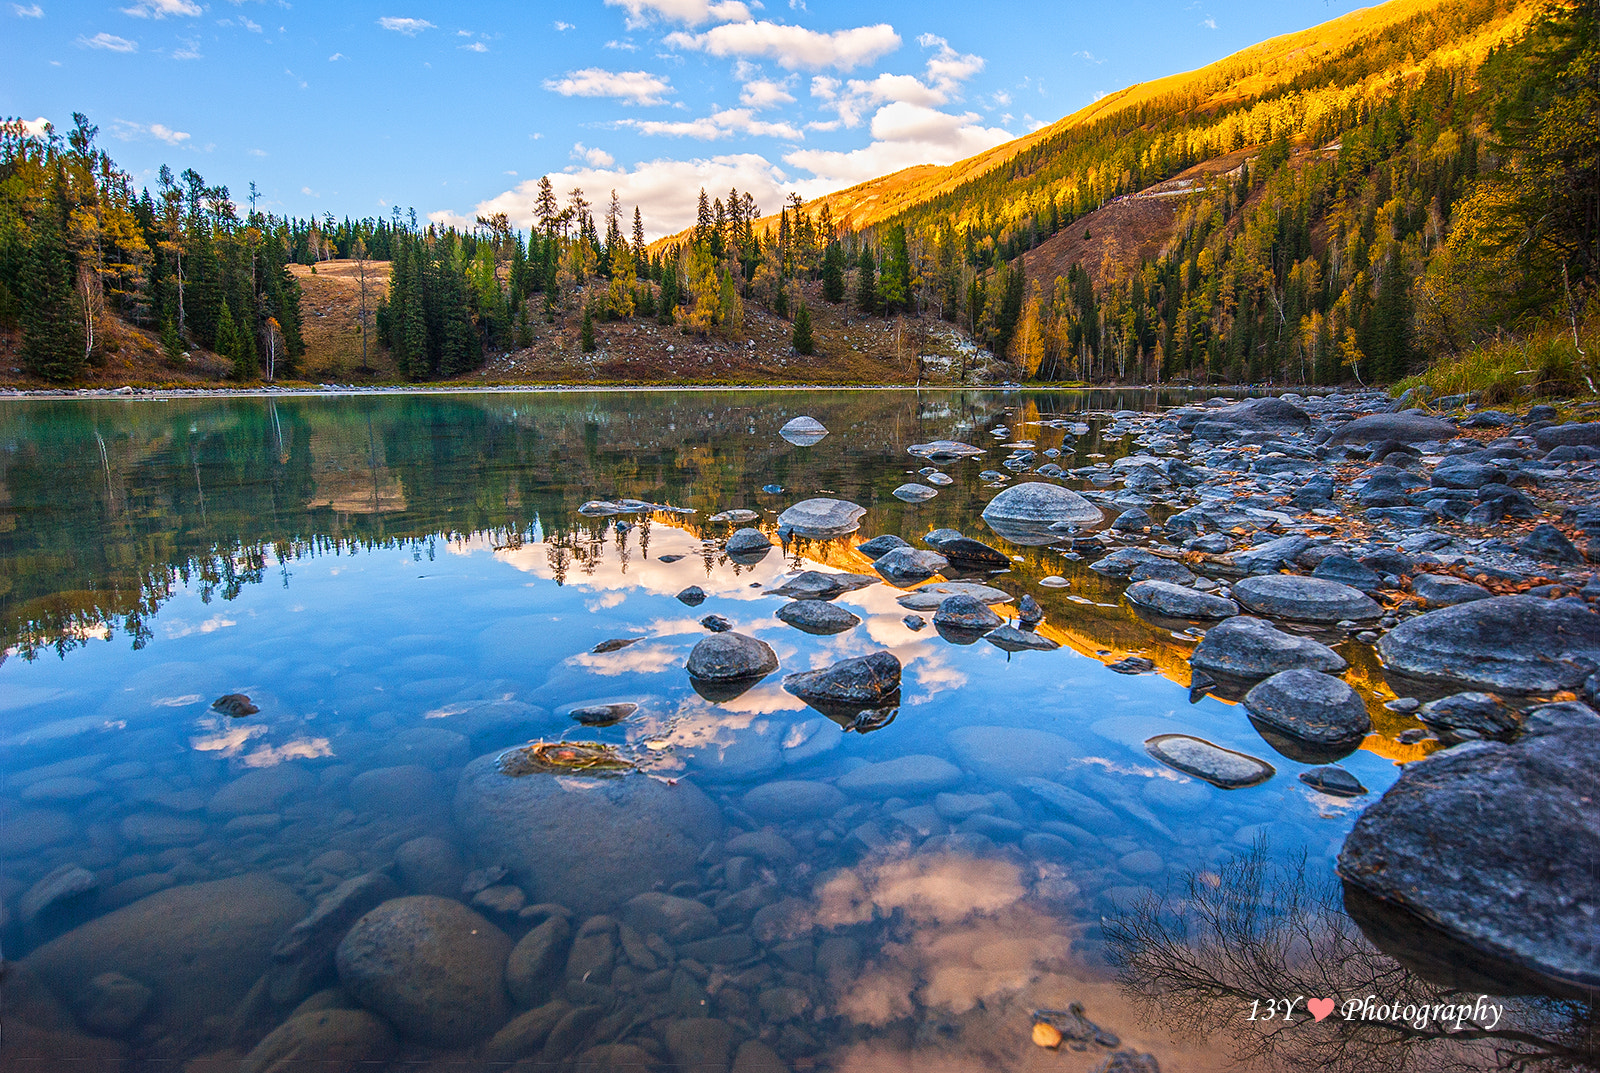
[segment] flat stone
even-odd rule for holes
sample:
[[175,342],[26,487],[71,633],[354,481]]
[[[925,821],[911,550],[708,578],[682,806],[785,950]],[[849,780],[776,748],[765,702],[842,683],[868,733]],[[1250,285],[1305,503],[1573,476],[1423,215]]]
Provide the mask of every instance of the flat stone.
[[1002,590],[971,582],[954,582],[946,581],[926,584],[898,598],[896,602],[901,606],[914,611],[934,611],[950,596],[958,595],[969,596],[987,606],[1009,603],[1013,598]]
[[865,765],[848,772],[835,781],[840,790],[862,796],[884,798],[894,796],[915,797],[950,789],[962,783],[961,770],[942,758],[929,755],[908,755],[889,760]]
[[383,1015],[405,1035],[433,1046],[462,1046],[484,1037],[506,1020],[504,971],[511,944],[507,937],[486,919],[454,900],[424,895],[392,899],[362,916],[339,943],[336,956],[339,978],[344,988],[367,1008]]
[[859,528],[859,520],[866,512],[865,508],[851,502],[832,498],[813,498],[797,503],[780,514],[778,521],[778,531],[781,537],[791,533],[804,537],[827,539],[847,534]]
[[957,441],[939,440],[923,444],[914,444],[907,448],[909,454],[938,463],[947,463],[984,454],[985,450]]
[[454,845],[435,836],[422,836],[403,843],[395,850],[395,863],[399,878],[409,893],[451,896],[459,893],[467,869]]
[[602,727],[615,725],[633,715],[638,709],[638,705],[631,702],[620,702],[616,703],[586,706],[571,710],[567,715],[580,725]]
[[770,590],[771,594],[782,595],[797,599],[831,599],[846,592],[871,586],[880,582],[878,577],[849,573],[831,573],[809,570],[797,575],[777,588]]
[[519,1015],[508,1022],[483,1046],[483,1058],[490,1063],[512,1063],[524,1058],[537,1059],[546,1041],[557,1026],[574,1011],[574,1006],[563,1000],[555,1000]]
[[894,549],[913,546],[900,537],[892,534],[886,534],[861,543],[854,549],[859,553],[874,561]]
[[763,819],[785,820],[810,819],[830,816],[846,805],[848,799],[835,787],[826,783],[802,780],[779,780],[755,787],[744,795],[741,803],[745,810]]
[[1182,734],[1164,734],[1146,740],[1145,747],[1152,757],[1178,770],[1195,776],[1223,789],[1233,789],[1251,786],[1270,779],[1276,770],[1263,760],[1223,748],[1205,740]]
[[1156,580],[1142,580],[1130,585],[1124,594],[1130,603],[1158,614],[1174,618],[1197,619],[1223,619],[1238,614],[1239,606],[1232,600],[1200,592],[1189,587]]
[[1434,441],[1446,441],[1456,438],[1459,434],[1455,426],[1445,420],[1414,412],[1372,414],[1358,418],[1339,427],[1328,440],[1332,444],[1391,442],[1407,443]]
[[548,1000],[566,963],[572,939],[571,923],[565,915],[553,914],[522,937],[512,949],[506,961],[505,978],[507,989],[518,1004],[525,1007],[536,1007]]
[[1104,520],[1101,510],[1081,495],[1063,487],[1039,482],[1026,482],[1004,489],[989,502],[981,516],[993,526],[995,522],[1033,524],[1047,527],[1052,524],[1065,523],[1081,526],[1093,526]]
[[918,503],[927,501],[938,495],[938,489],[918,483],[906,483],[896,487],[891,493],[894,497],[908,503]]
[[1412,591],[1431,607],[1442,607],[1491,598],[1493,594],[1482,586],[1469,581],[1442,574],[1418,573],[1412,577]]
[[1242,579],[1234,584],[1232,591],[1238,602],[1252,612],[1300,621],[1333,624],[1344,620],[1365,621],[1378,618],[1382,613],[1381,607],[1363,592],[1346,585],[1320,578],[1278,574],[1267,574]]
[[208,825],[196,819],[160,813],[135,813],[122,820],[121,829],[123,837],[129,842],[152,847],[187,845],[200,841],[208,831]]
[[1418,679],[1451,683],[1482,690],[1520,694],[1575,690],[1600,664],[1600,616],[1558,601],[1523,595],[1494,597],[1440,609],[1405,620],[1382,637],[1376,646],[1387,671]]
[[797,445],[809,446],[828,434],[828,430],[817,420],[808,416],[799,416],[788,421],[778,432],[781,437]]
[[969,566],[1004,569],[1013,565],[1006,554],[983,542],[957,534],[941,541],[935,549],[951,562]]
[[708,522],[717,523],[743,525],[759,520],[761,516],[757,511],[745,509],[731,509],[713,514],[708,518]]
[[1413,925],[1389,930],[1384,947],[1399,946],[1408,930],[1419,937],[1396,954],[1403,959],[1441,947],[1439,935],[1476,953],[1479,962],[1441,952],[1425,975],[1439,983],[1464,969],[1474,970],[1470,990],[1481,990],[1483,977],[1512,985],[1495,993],[1525,994],[1528,979],[1567,995],[1600,987],[1600,889],[1600,777],[1592,759],[1600,750],[1600,720],[1578,720],[1566,725],[1540,725],[1515,744],[1473,743],[1435,753],[1403,767],[1397,782],[1357,820],[1338,858],[1338,875],[1380,904],[1398,908]]
[[1304,410],[1288,401],[1277,397],[1247,399],[1206,412],[1192,425],[1192,432],[1198,440],[1233,440],[1249,433],[1277,433],[1292,434],[1308,431],[1312,421]]
[[1534,432],[1534,439],[1540,449],[1547,451],[1560,446],[1583,446],[1600,447],[1600,423],[1592,422],[1582,422],[1554,425],[1539,429]]
[[1244,705],[1251,717],[1297,739],[1319,745],[1334,746],[1360,741],[1372,729],[1364,702],[1356,692],[1342,680],[1314,670],[1294,669],[1281,672],[1256,685],[1244,698]]
[[1246,679],[1260,678],[1298,667],[1333,673],[1344,671],[1348,665],[1344,658],[1327,646],[1308,638],[1281,631],[1265,620],[1240,614],[1208,629],[1190,660],[1194,668],[1214,674],[1223,674]]
[[1518,551],[1530,558],[1546,562],[1557,562],[1580,563],[1584,561],[1584,556],[1564,533],[1549,523],[1539,523],[1518,545]]
[[962,764],[986,779],[1006,783],[1028,776],[1057,777],[1067,766],[1076,764],[1083,756],[1082,749],[1071,740],[1061,735],[1026,727],[976,725],[960,727],[950,732],[948,738],[953,751]]
[[333,968],[334,955],[340,941],[355,922],[366,913],[400,893],[394,880],[383,872],[369,872],[345,881],[323,896],[312,911],[292,927],[273,948],[274,965],[269,975],[269,986],[274,1002],[283,1005],[298,1001],[311,992],[316,981]]
[[978,633],[994,629],[1004,624],[1003,620],[982,601],[966,594],[956,594],[945,597],[938,605],[933,618],[934,625],[949,630]]
[[891,583],[899,585],[921,582],[940,573],[949,567],[949,563],[945,556],[937,552],[906,547],[893,549],[873,562],[874,569]]
[[18,905],[19,915],[24,924],[33,924],[42,917],[49,917],[78,903],[99,888],[98,876],[79,865],[65,864],[51,871],[27,889]]
[[1423,704],[1416,717],[1447,742],[1468,739],[1510,739],[1522,729],[1523,718],[1494,694],[1481,692],[1460,692]]
[[1312,768],[1299,774],[1300,781],[1320,792],[1333,796],[1349,798],[1364,795],[1369,791],[1356,777],[1343,768],[1333,765],[1326,765]]
[[985,634],[985,640],[1007,652],[1031,651],[1051,651],[1061,647],[1059,643],[1037,633],[1020,629],[1009,625],[1004,625]]

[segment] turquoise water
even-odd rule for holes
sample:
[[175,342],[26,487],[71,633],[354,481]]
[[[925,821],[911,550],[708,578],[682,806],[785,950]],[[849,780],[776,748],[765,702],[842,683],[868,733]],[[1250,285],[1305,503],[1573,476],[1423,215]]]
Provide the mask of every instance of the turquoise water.
[[[878,1068],[935,1054],[956,1069],[984,1054],[1018,1069],[1056,1056],[1029,1043],[1030,1010],[1087,1002],[1089,1016],[1168,1068],[1206,1068],[1215,1058],[1116,989],[1102,922],[1149,898],[1211,881],[1252,845],[1323,878],[1361,805],[1312,792],[1231,703],[1189,697],[1185,661],[1194,641],[1132,615],[1111,583],[1054,549],[1011,547],[977,518],[993,491],[981,477],[1006,451],[941,468],[955,480],[927,504],[906,505],[889,494],[924,465],[905,446],[947,437],[994,448],[1001,423],[1045,450],[1062,432],[1027,422],[1059,415],[1091,424],[1061,465],[1113,459],[1132,445],[1100,435],[1108,410],[1176,400],[987,392],[647,392],[24,403],[0,407],[0,751],[0,855],[13,1026],[5,1044],[69,1056],[238,1060],[312,995],[326,1008],[371,1008],[330,965],[269,1002],[261,993],[285,928],[349,878],[384,871],[398,896],[423,893],[419,837],[445,874],[440,888],[517,942],[570,894],[573,932],[609,936],[604,971],[569,981],[558,963],[543,997],[601,1011],[527,1057],[685,1063],[679,1020],[708,1016],[728,1027],[726,1058],[752,1039],[786,1068]],[[907,627],[899,590],[883,582],[838,598],[862,623],[836,636],[810,636],[773,617],[785,599],[766,592],[802,569],[870,571],[852,544],[889,532],[910,541],[953,526],[1014,556],[1013,569],[988,583],[1040,601],[1057,651],[1012,653]],[[560,737],[617,745],[661,791],[663,814],[704,797],[695,861],[671,868],[652,862],[652,823],[575,826],[561,850],[524,860],[464,811],[462,770],[476,757]],[[783,675],[886,649],[904,664],[901,708],[884,728],[856,734],[782,690]],[[721,552],[718,510],[755,509],[770,533],[782,508],[821,494],[866,506],[860,533],[830,543],[797,542],[743,566]],[[693,690],[683,665],[711,613],[772,646],[782,668],[734,699],[713,703]],[[671,891],[716,908],[720,948],[661,941],[646,955],[625,905],[596,906],[617,882]],[[1226,792],[1153,761],[1142,743],[1159,733],[1187,733],[1268,760],[1278,773],[1260,786]],[[383,1057],[486,1061],[484,1046],[526,1002],[506,999],[473,1038],[446,1042],[416,1032],[379,1003]],[[760,789],[780,780],[845,787],[808,814],[763,813]],[[84,1013],[112,970],[152,992],[130,1019]],[[28,920],[22,902],[44,876],[76,865],[84,888]],[[1377,741],[1341,762],[1377,794],[1399,770]],[[598,519],[576,512],[587,501],[630,497],[675,510]],[[616,702],[639,707],[615,727],[579,727],[572,709]],[[790,446],[776,430],[802,412],[832,431],[812,447]],[[1155,673],[1121,675],[1106,665],[1130,653],[1150,657]],[[236,719],[211,704],[241,693],[260,711]],[[191,890],[180,919],[145,908]],[[1048,802],[1029,778],[1075,792]],[[707,595],[696,607],[675,597],[693,584]]]

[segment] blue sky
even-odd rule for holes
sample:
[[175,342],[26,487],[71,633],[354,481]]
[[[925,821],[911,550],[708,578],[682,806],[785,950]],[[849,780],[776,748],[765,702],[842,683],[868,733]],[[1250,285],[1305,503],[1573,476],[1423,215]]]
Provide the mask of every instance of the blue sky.
[[551,3],[440,3],[423,0],[337,3],[273,0],[31,0],[0,3],[0,115],[49,120],[64,132],[74,110],[88,113],[115,159],[145,185],[163,162],[228,185],[239,203],[256,181],[263,209],[298,215],[387,215],[395,205],[457,224],[499,209],[526,226],[538,177],[549,173],[562,195],[576,185],[598,206],[616,189],[628,215],[639,204],[651,238],[692,221],[697,191],[749,190],[768,212],[791,190],[810,197],[916,163],[950,163],[1055,120],[1122,86],[1203,65],[1259,40],[1313,25],[1355,9],[1347,0],[1156,0],[970,3],[953,0],[867,4],[828,0],[567,0]]

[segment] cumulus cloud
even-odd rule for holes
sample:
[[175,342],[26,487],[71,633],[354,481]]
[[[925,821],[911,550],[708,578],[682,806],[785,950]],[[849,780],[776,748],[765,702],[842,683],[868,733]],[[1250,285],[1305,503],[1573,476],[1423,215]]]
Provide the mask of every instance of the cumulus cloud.
[[23,128],[30,137],[43,138],[51,125],[47,118],[40,116],[33,120],[23,122]]
[[407,17],[386,17],[379,18],[378,24],[381,28],[413,37],[427,30],[435,28],[434,24],[426,20]]
[[485,53],[489,51],[487,45],[482,41],[475,41],[474,43],[458,46],[462,50],[473,51],[479,53]]
[[629,0],[604,0],[608,6],[624,8],[628,13],[628,23],[631,28],[636,28],[656,18],[692,26],[710,21],[727,22],[746,21],[751,18],[749,6],[738,0]]
[[898,100],[882,107],[873,115],[870,128],[873,140],[869,145],[849,152],[802,149],[785,154],[784,161],[814,175],[798,185],[806,196],[814,196],[916,165],[953,163],[1011,139],[1013,135],[1002,128],[982,126],[977,113],[954,114]]
[[575,28],[576,25],[559,20],[552,23],[553,28],[558,32],[564,32]]
[[163,19],[168,16],[177,16],[196,17],[202,14],[202,8],[191,0],[140,0],[132,6],[121,9],[123,13],[134,17]]
[[740,97],[741,103],[758,110],[788,103],[793,103],[795,99],[789,91],[789,83],[762,79],[754,79],[742,85]]
[[907,74],[882,73],[872,80],[851,79],[845,82],[824,76],[813,77],[810,94],[837,113],[842,124],[851,128],[859,126],[866,114],[877,106],[895,102],[927,107],[945,104],[957,97],[962,83],[984,67],[984,60],[976,55],[956,53],[943,38],[924,33],[919,39],[919,45],[936,50],[927,62],[923,79]]
[[645,71],[612,72],[601,68],[587,68],[568,72],[563,78],[546,80],[543,87],[564,96],[606,97],[624,100],[643,105],[663,104],[665,95],[673,92],[669,80]]
[[688,121],[652,121],[631,119],[620,121],[619,125],[631,128],[645,135],[689,137],[705,140],[714,140],[738,134],[776,137],[795,141],[803,139],[803,133],[792,125],[784,122],[766,122],[754,119],[751,109],[721,109],[708,116]]
[[103,31],[90,38],[80,36],[77,42],[80,46],[90,48],[121,53],[132,53],[137,51],[138,47],[136,42]]
[[985,64],[983,58],[973,54],[957,53],[943,38],[930,34],[922,34],[918,40],[922,47],[935,49],[934,55],[927,61],[926,70],[929,83],[947,93],[953,93],[960,84],[980,72]]
[[[778,205],[791,187],[784,172],[759,154],[731,154],[702,159],[641,161],[630,168],[575,168],[551,179],[561,188],[581,187],[592,194],[615,189],[623,206],[640,206],[647,236],[652,239],[681,230],[695,223],[698,190],[725,191],[731,187],[749,192],[759,205],[769,208]],[[516,227],[535,227],[538,181],[531,180],[475,206],[475,216],[504,211]]]
[[606,168],[614,164],[614,156],[598,148],[590,148],[579,142],[574,145],[572,153],[573,158],[581,160],[594,167]]
[[670,47],[703,52],[720,57],[768,57],[789,70],[803,69],[818,70],[829,68],[845,71],[876,60],[900,47],[901,39],[889,24],[880,24],[824,33],[797,26],[763,21],[744,21],[716,26],[702,33],[675,32],[663,40]]

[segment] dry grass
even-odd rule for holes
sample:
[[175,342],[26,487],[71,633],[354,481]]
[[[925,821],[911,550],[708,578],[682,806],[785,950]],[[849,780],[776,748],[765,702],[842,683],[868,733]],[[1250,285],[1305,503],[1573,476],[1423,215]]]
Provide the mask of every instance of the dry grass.
[[1532,330],[1522,337],[1506,337],[1476,346],[1460,356],[1440,358],[1424,372],[1396,383],[1391,390],[1396,395],[1410,388],[1426,387],[1433,398],[1470,395],[1482,406],[1512,406],[1528,400],[1583,397],[1592,400],[1600,387],[1600,317],[1592,316],[1580,324],[1578,336],[1582,352],[1574,343],[1571,326],[1549,325]]
[[386,260],[366,262],[368,293],[368,373],[361,372],[362,354],[360,326],[360,264],[350,260],[334,260],[312,266],[292,265],[291,270],[302,287],[302,334],[307,347],[302,378],[317,382],[345,382],[353,380],[397,380],[395,365],[377,344],[374,327],[377,304],[387,294],[390,265]]

